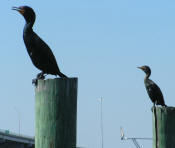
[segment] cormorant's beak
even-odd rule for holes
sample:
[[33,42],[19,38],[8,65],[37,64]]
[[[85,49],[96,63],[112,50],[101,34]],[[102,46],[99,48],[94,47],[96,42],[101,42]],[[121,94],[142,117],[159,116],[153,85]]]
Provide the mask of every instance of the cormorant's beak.
[[17,11],[21,14],[23,15],[24,13],[24,9],[21,7],[12,7],[12,10],[16,10]]
[[20,11],[20,8],[18,7],[12,7],[12,10]]
[[145,68],[142,67],[136,67],[142,70]]

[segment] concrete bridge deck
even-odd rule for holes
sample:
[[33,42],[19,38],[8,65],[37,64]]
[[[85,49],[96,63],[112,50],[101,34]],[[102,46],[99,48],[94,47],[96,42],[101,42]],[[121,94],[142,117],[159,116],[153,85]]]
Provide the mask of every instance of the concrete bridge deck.
[[8,130],[0,130],[0,148],[34,148],[35,143],[34,138],[34,137],[27,136],[23,135],[18,135],[20,134],[13,133]]

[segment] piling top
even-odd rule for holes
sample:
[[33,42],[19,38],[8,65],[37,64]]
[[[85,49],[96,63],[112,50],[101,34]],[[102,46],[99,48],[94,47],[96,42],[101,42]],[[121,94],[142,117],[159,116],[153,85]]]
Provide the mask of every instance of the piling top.
[[44,89],[44,87],[50,87],[50,84],[57,85],[57,84],[61,84],[63,86],[61,87],[67,86],[67,87],[72,84],[75,84],[76,82],[76,86],[74,87],[77,87],[78,83],[78,78],[77,77],[74,77],[70,78],[57,78],[51,79],[51,78],[44,80],[39,79],[37,83],[36,90]]
[[52,81],[56,81],[54,80],[59,81],[73,80],[78,79],[77,77],[71,77],[67,78],[52,78],[54,79],[50,78],[44,80],[40,79],[39,78],[38,83],[41,82]]
[[[157,107],[156,105],[156,111],[166,114],[169,113],[167,114],[172,113],[174,113],[175,115],[175,107],[171,106],[163,107]],[[153,111],[154,107],[153,106],[151,110]]]

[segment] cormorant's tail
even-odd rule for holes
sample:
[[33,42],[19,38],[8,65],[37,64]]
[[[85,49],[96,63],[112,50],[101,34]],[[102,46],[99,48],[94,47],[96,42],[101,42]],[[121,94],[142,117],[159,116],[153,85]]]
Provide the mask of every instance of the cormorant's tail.
[[67,76],[60,72],[57,74],[62,78],[69,78]]

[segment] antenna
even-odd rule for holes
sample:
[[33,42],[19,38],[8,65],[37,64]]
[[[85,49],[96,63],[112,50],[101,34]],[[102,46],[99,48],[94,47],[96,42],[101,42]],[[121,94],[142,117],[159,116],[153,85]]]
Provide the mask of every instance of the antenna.
[[137,148],[141,148],[138,142],[136,141],[139,140],[152,140],[152,138],[134,138],[136,137],[129,138],[124,135],[124,131],[122,127],[120,127],[121,136],[121,140],[132,140],[132,141],[136,147]]

